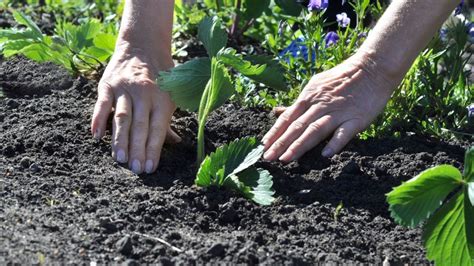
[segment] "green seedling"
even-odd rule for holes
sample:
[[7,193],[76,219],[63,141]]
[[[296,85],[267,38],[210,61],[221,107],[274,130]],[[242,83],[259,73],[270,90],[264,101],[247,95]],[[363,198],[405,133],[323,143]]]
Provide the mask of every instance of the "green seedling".
[[427,252],[428,259],[435,261],[436,265],[474,265],[474,146],[466,151],[463,173],[451,165],[440,165],[424,171],[415,177],[392,190],[387,196],[391,215],[397,223],[410,227],[415,227],[426,220],[423,230],[423,239]]
[[[196,184],[202,186],[216,185],[230,187],[261,204],[268,204],[271,200],[262,200],[258,197],[249,196],[249,193],[259,194],[258,190],[262,188],[271,189],[271,177],[269,173],[260,169],[247,169],[261,157],[263,148],[257,144],[256,139],[248,138],[238,140],[220,148],[209,157],[205,159],[204,139],[204,130],[207,119],[211,112],[226,102],[235,92],[234,84],[231,73],[239,73],[259,82],[278,88],[286,88],[279,66],[266,57],[258,57],[254,56],[248,59],[239,54],[233,48],[225,48],[228,39],[226,31],[221,28],[221,24],[218,18],[211,18],[205,17],[199,26],[198,37],[206,48],[209,58],[200,58],[194,59],[174,68],[168,72],[161,72],[158,81],[161,89],[170,92],[172,99],[180,108],[198,112],[197,163],[202,164],[196,179]],[[238,161],[244,158],[248,153],[253,154],[255,161],[251,164],[246,163],[239,167]],[[253,153],[254,148],[260,151]],[[266,184],[261,186],[257,184]]]
[[39,27],[28,17],[20,12],[14,11],[13,15],[17,23],[25,27],[23,28],[0,29],[0,51],[6,58],[15,55],[23,55],[30,59],[39,62],[52,62],[64,67],[74,74],[92,74],[97,72],[102,69],[113,53],[116,40],[116,36],[111,29],[107,27],[98,20],[91,19],[79,25],[75,25],[67,22],[58,22],[55,31],[55,35],[49,36],[43,34]]

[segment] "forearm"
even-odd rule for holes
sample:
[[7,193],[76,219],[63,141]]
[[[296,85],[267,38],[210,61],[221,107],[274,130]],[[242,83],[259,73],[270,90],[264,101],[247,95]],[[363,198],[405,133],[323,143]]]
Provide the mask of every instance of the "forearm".
[[428,43],[433,36],[452,12],[455,7],[459,4],[460,0],[395,0],[388,8],[358,52],[369,59],[383,72],[382,74],[393,80],[401,80],[410,67],[417,56]]
[[139,49],[149,55],[151,59],[159,64],[163,62],[172,62],[171,53],[171,41],[173,17],[174,0],[126,0],[117,45],[118,48],[126,49]]

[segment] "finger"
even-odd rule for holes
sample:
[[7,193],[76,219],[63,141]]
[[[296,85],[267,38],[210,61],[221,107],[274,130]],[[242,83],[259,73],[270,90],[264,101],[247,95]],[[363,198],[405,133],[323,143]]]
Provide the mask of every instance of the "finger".
[[130,98],[127,94],[121,94],[116,100],[115,110],[113,123],[112,142],[113,156],[115,160],[121,163],[126,163],[128,160],[128,153],[129,133],[131,121],[132,113],[132,106]]
[[168,128],[166,137],[165,142],[165,143],[170,144],[176,144],[181,142],[182,140],[182,139],[175,131],[170,128]]
[[274,107],[276,108],[272,108],[274,109],[272,110],[274,114],[278,117],[288,108],[286,107]]
[[[279,138],[292,122],[298,118],[302,114],[307,110],[308,106],[308,102],[304,100],[300,100],[302,101],[298,101],[283,112],[277,120],[273,127],[267,133],[262,140],[266,150],[272,145],[275,140]],[[265,160],[267,158],[264,156]]]
[[157,110],[153,110],[151,115],[150,124],[147,143],[146,146],[146,155],[145,172],[149,174],[154,172],[158,165],[160,158],[162,147],[165,141],[169,127],[169,119],[164,113]]
[[145,166],[146,152],[146,146],[149,130],[150,112],[150,108],[148,103],[144,102],[134,102],[133,109],[133,118],[130,133],[130,137],[129,152],[130,156],[129,165],[130,169],[136,174],[141,174],[144,170]]
[[325,115],[319,119],[309,125],[302,135],[298,139],[294,141],[286,151],[279,159],[284,162],[289,162],[297,159],[300,157],[330,135],[330,133],[334,131],[336,127],[336,123],[331,115]]
[[107,86],[99,85],[98,92],[98,98],[95,105],[91,125],[91,132],[95,139],[99,139],[103,136],[106,129],[107,120],[110,114],[112,108],[114,97],[111,89]]
[[322,152],[322,156],[327,157],[331,157],[335,154],[342,150],[346,145],[354,136],[360,132],[360,123],[356,120],[349,120],[341,125],[335,132],[331,139],[325,147]]
[[300,137],[310,124],[314,122],[327,112],[327,108],[326,108],[321,104],[317,104],[312,106],[302,115],[293,122],[291,124],[287,129],[273,144],[268,150],[268,156],[269,160],[274,160],[280,157],[297,138]]

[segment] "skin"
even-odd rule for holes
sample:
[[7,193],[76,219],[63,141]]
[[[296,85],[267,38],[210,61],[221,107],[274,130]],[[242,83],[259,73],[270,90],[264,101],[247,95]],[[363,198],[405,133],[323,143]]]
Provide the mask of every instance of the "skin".
[[[279,160],[286,162],[298,159],[306,152],[327,138],[331,137],[322,152],[322,156],[329,157],[340,151],[355,135],[365,129],[384,108],[392,93],[401,81],[416,57],[457,5],[459,0],[397,0],[392,3],[360,49],[354,55],[338,66],[314,76],[303,90],[294,104],[283,110],[276,123],[263,139],[266,151],[264,158],[268,160]],[[93,136],[100,139],[105,133],[107,119],[113,110],[112,157],[122,163],[127,163],[132,171],[138,174],[143,172],[152,173],[157,168],[163,143],[167,139],[171,142],[177,142],[181,140],[170,128],[170,122],[175,106],[168,94],[158,89],[154,81],[158,72],[173,67],[171,56],[171,40],[173,0],[127,0],[116,50],[99,84],[97,101],[94,111],[91,128]]]

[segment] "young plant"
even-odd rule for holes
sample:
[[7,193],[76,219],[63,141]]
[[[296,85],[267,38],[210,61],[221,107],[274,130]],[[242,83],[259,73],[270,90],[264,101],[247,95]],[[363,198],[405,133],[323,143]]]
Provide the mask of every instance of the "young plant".
[[427,252],[427,257],[438,265],[474,265],[474,146],[466,151],[463,173],[451,165],[440,165],[424,171],[415,177],[392,190],[387,196],[391,215],[397,223],[410,227],[415,227],[427,219],[423,232],[423,239]]
[[[281,77],[280,68],[276,66],[266,57],[253,57],[248,60],[231,48],[225,48],[227,41],[227,33],[222,29],[219,19],[215,17],[211,19],[207,17],[199,24],[198,37],[206,48],[209,58],[196,58],[172,69],[168,72],[161,72],[157,82],[162,90],[169,91],[173,100],[179,107],[192,111],[198,111],[198,145],[197,160],[198,164],[202,163],[196,182],[199,186],[206,186],[213,185],[230,187],[262,204],[270,202],[267,200],[254,199],[251,188],[256,188],[261,181],[265,180],[263,188],[271,189],[271,177],[266,171],[247,168],[254,164],[262,154],[263,148],[257,144],[256,139],[248,138],[238,140],[220,148],[205,160],[204,139],[205,124],[210,113],[228,100],[235,92],[229,68],[258,82],[264,83],[279,88],[285,88],[285,82]],[[249,152],[253,155],[251,164],[242,161]],[[261,63],[255,66],[251,61]],[[258,182],[254,183],[256,176]],[[255,148],[258,152],[252,152]]]
[[23,55],[30,59],[40,62],[52,62],[64,67],[74,74],[92,74],[97,72],[101,69],[111,56],[114,50],[116,35],[112,29],[106,27],[98,20],[92,19],[80,25],[75,25],[65,22],[59,22],[55,29],[56,33],[54,36],[48,36],[42,33],[38,26],[28,17],[20,12],[14,11],[13,15],[17,23],[25,27],[20,29],[14,28],[0,30],[0,52],[7,57],[19,54]]

